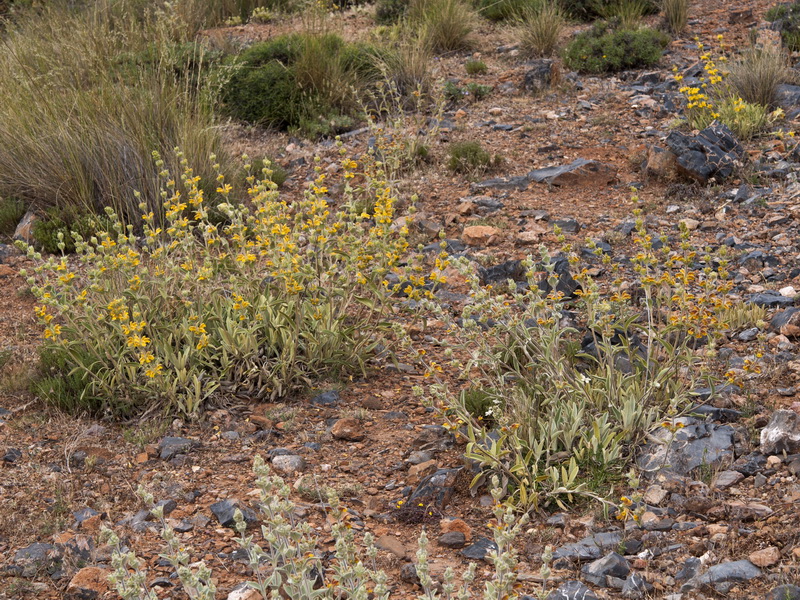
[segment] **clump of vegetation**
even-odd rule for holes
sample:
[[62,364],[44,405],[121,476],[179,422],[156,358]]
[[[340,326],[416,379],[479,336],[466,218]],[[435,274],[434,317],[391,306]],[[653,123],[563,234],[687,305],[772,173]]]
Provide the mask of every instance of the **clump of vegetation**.
[[475,75],[482,75],[488,73],[488,67],[484,61],[471,59],[465,63],[465,69],[468,75],[474,76]]
[[448,168],[455,173],[466,174],[472,176],[476,176],[485,172],[501,164],[502,158],[498,155],[493,156],[483,148],[480,142],[476,141],[466,141],[464,142],[455,142],[450,145],[448,149]]
[[[451,367],[457,369],[466,391],[453,390],[443,381],[434,383],[428,391],[452,430],[463,432],[467,442],[467,456],[484,468],[472,481],[477,487],[492,472],[507,481],[511,501],[527,506],[565,505],[580,495],[601,500],[610,490],[601,483],[622,479],[631,459],[631,450],[658,424],[674,425],[673,418],[692,405],[692,390],[711,370],[715,346],[726,326],[719,317],[731,305],[724,297],[731,287],[725,254],[698,257],[684,227],[679,245],[653,250],[641,214],[637,214],[637,252],[634,263],[641,292],[639,301],[634,303],[622,280],[606,294],[585,272],[574,277],[580,286],[572,301],[558,288],[560,279],[556,262],[543,246],[539,257],[522,261],[528,276],[524,286],[511,281],[504,290],[483,288],[469,260],[456,261],[452,266],[461,269],[473,287],[473,302],[464,308],[458,321],[433,303],[424,302],[436,315],[452,325],[455,336],[449,340]],[[576,315],[574,323],[566,327],[563,320],[566,306]],[[444,365],[430,364],[426,375],[435,378]],[[565,246],[565,264],[577,259],[570,246]],[[709,353],[698,352],[698,339],[706,342]],[[601,259],[615,271],[610,256]]]
[[[765,129],[780,113],[770,113],[769,103],[774,101],[778,81],[782,80],[788,72],[779,50],[751,49],[746,51],[729,73],[723,70],[702,44],[697,44],[704,67],[700,80],[683,86],[683,76],[673,69],[676,81],[682,84],[679,90],[686,98],[685,116],[691,127],[701,129],[718,120],[726,125],[741,139],[749,139]],[[742,98],[740,91],[757,101],[753,103]],[[719,61],[726,61],[726,56],[720,56]],[[731,81],[731,75],[735,71],[735,76]]]
[[279,129],[295,129],[307,135],[330,135],[352,127],[368,88],[382,76],[379,66],[387,54],[368,44],[347,44],[338,35],[326,33],[284,35],[252,46],[238,57],[239,64],[222,96],[225,108],[230,115],[242,120]]
[[566,23],[562,9],[558,3],[547,0],[535,0],[526,5],[520,14],[520,23],[518,31],[518,37],[520,44],[520,50],[523,55],[531,57],[536,56],[551,56],[558,46],[559,38]]
[[492,21],[502,21],[517,18],[525,9],[532,0],[478,0],[475,5],[481,16]]
[[31,232],[34,243],[40,249],[50,254],[64,253],[71,254],[75,251],[75,244],[71,232],[75,232],[87,239],[94,235],[99,230],[108,224],[107,219],[101,218],[91,213],[81,212],[69,207],[60,209],[55,207],[47,210],[44,215],[34,221]]
[[[285,203],[271,180],[247,176],[248,205],[235,202],[235,191],[220,172],[215,199],[198,188],[199,179],[184,161],[184,173],[177,181],[169,176],[163,161],[157,156],[166,214],[142,211],[142,242],[134,236],[134,225],[125,226],[111,208],[107,212],[111,226],[88,237],[73,235],[79,265],[62,257],[43,258],[30,246],[27,253],[38,263],[29,281],[39,302],[35,312],[45,327],[43,349],[56,356],[53,365],[64,364],[63,372],[86,378],[80,397],[57,402],[117,416],[139,414],[153,408],[167,414],[196,414],[209,399],[227,394],[244,394],[251,398],[279,398],[322,377],[334,377],[354,369],[363,372],[374,348],[387,343],[385,317],[391,292],[384,281],[407,246],[403,231],[392,228],[395,200],[387,185],[349,159],[342,160],[344,182],[364,177],[364,188],[345,187],[339,210],[333,211],[325,198],[330,194],[325,174],[320,172],[301,199]],[[215,206],[227,219],[223,227],[211,222],[209,206]]]
[[475,27],[476,15],[472,7],[463,0],[410,0],[408,12],[408,20],[410,25],[419,32],[421,39],[435,52],[447,52],[463,50],[469,48],[472,44],[471,35]]
[[677,35],[683,32],[687,26],[688,20],[689,0],[662,0],[662,8],[665,25],[671,34]]
[[375,19],[378,24],[387,25],[392,25],[400,21],[406,15],[409,4],[409,0],[378,0],[376,7]]
[[568,67],[582,72],[598,74],[616,72],[623,70],[652,66],[659,61],[670,38],[664,33],[650,28],[628,29],[620,28],[614,29],[611,23],[604,21],[595,24],[592,29],[576,36],[565,49],[564,58]]
[[777,24],[777,28],[781,34],[781,38],[784,45],[788,50],[792,52],[800,50],[800,2],[776,5],[766,12],[766,20]]
[[569,16],[587,22],[600,18],[606,19],[623,14],[637,13],[641,15],[656,14],[660,8],[657,0],[561,0],[561,4]]
[[759,48],[754,47],[746,49],[739,58],[731,63],[726,80],[741,99],[747,103],[758,105],[768,108],[774,108],[776,104],[777,89],[779,84],[787,82],[792,76],[786,55],[778,48],[771,45]]
[[13,234],[17,225],[24,216],[26,211],[24,203],[15,198],[0,198],[0,235],[9,236]]
[[[207,156],[215,152],[224,172],[231,169],[211,110],[220,72],[208,68],[209,55],[203,45],[195,43],[193,25],[184,21],[178,3],[161,3],[158,8],[140,15],[133,0],[102,0],[89,6],[62,2],[46,3],[38,10],[19,11],[7,25],[0,55],[0,138],[14,142],[0,145],[0,196],[17,199],[42,211],[57,205],[88,214],[110,204],[124,220],[139,212],[138,203],[145,200],[150,210],[161,210],[156,171],[149,156],[154,148],[166,154],[181,143],[204,182],[212,182],[215,175]],[[141,198],[134,198],[133,190],[138,190]]]

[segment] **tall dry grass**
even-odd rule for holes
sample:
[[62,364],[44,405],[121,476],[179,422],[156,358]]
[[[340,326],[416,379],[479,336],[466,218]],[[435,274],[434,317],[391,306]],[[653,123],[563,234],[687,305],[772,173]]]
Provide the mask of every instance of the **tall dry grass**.
[[[151,12],[141,7],[141,0],[101,0],[84,9],[74,9],[64,2],[54,2],[11,23],[0,48],[0,159],[0,196],[20,199],[28,206],[41,209],[57,206],[96,211],[109,204],[123,216],[138,213],[137,189],[148,206],[158,214],[160,208],[158,170],[150,155],[155,149],[167,158],[178,145],[201,178],[213,184],[215,174],[209,156],[215,152],[224,163],[224,154],[206,93],[198,78],[186,78],[175,74],[181,71],[168,48],[192,38],[191,27],[181,21],[179,12]],[[202,50],[198,45],[185,60],[202,63]]]

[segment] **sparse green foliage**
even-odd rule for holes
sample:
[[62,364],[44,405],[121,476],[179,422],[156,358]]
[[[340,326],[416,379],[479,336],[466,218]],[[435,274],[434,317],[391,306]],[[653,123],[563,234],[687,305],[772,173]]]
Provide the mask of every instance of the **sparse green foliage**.
[[608,16],[614,16],[621,11],[640,10],[636,7],[630,8],[625,5],[641,5],[643,14],[653,14],[658,12],[659,7],[656,0],[561,0],[562,5],[568,14],[574,18],[587,22],[599,18],[608,18]]
[[387,25],[395,24],[403,18],[407,12],[409,4],[409,0],[379,0],[376,4],[376,13],[375,18],[377,23]]
[[474,76],[475,75],[482,75],[488,73],[488,67],[484,61],[480,60],[470,59],[465,64],[465,69],[468,75]]
[[532,1],[536,2],[537,0],[478,0],[476,6],[481,16],[492,21],[502,21],[517,18],[526,8]]
[[791,52],[800,50],[800,2],[776,5],[769,9],[766,14],[766,20],[776,23],[781,34],[782,41],[785,47]]
[[560,36],[565,26],[566,22],[560,3],[547,0],[535,0],[526,4],[520,14],[520,24],[518,30],[518,38],[520,42],[520,50],[524,56],[550,56],[557,48]]
[[500,163],[502,159],[498,156],[492,157],[490,153],[483,149],[482,145],[477,141],[466,141],[452,143],[448,150],[448,168],[454,172],[472,176],[476,176],[489,170]]
[[631,29],[613,29],[609,22],[597,22],[590,31],[577,35],[566,48],[564,58],[568,67],[584,72],[598,74],[616,72],[621,70],[651,66],[657,63],[661,57],[664,49],[669,42],[669,37],[662,32],[649,28]]
[[17,225],[25,214],[26,211],[24,203],[15,198],[0,198],[0,235],[4,235],[8,236],[13,234]]

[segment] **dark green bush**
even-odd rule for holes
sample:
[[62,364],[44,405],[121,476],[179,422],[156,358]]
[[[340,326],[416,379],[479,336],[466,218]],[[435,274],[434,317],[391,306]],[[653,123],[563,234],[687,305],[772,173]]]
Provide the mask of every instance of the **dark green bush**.
[[470,175],[476,175],[487,171],[501,163],[502,159],[496,155],[493,159],[490,153],[486,151],[478,141],[467,141],[463,142],[455,142],[451,144],[448,150],[448,168],[453,172]]
[[492,21],[502,21],[515,18],[521,15],[527,5],[530,4],[530,0],[480,0],[476,3],[476,7],[480,15]]
[[783,4],[775,6],[769,9],[766,14],[766,20],[770,21],[775,23],[775,27],[780,31],[783,44],[789,51],[796,51],[800,50],[800,2],[796,2],[789,4]]
[[380,24],[390,25],[398,22],[404,17],[408,9],[409,4],[409,0],[378,0],[376,6],[375,21]]
[[0,235],[12,235],[26,211],[24,204],[20,201],[14,198],[0,198]]
[[468,75],[480,75],[488,73],[488,67],[484,61],[480,60],[470,60],[465,63],[465,69]]
[[94,397],[91,392],[89,378],[85,371],[73,370],[73,365],[67,352],[42,347],[39,351],[39,361],[38,374],[31,382],[31,392],[37,397],[58,408],[69,412],[88,411],[92,413],[98,413],[105,403],[99,398]]
[[643,14],[656,14],[659,10],[658,2],[655,0],[561,0],[562,6],[568,15],[574,18],[585,22],[589,22],[598,18],[607,18],[615,13],[619,6],[627,2],[634,2],[642,4]]
[[388,53],[369,44],[347,44],[337,35],[329,34],[317,36],[295,34],[281,37],[251,47],[239,56],[240,61],[222,95],[224,106],[230,116],[248,122],[284,130],[296,130],[309,137],[339,133],[352,127],[360,107],[358,101],[381,76],[380,65]]
[[[78,233],[81,237],[88,239],[99,231],[107,230],[108,219],[104,216],[98,216],[84,212],[82,213],[73,208],[50,208],[44,215],[34,221],[31,233],[35,245],[45,252],[53,254],[60,254],[59,242],[63,240],[64,246],[63,253],[70,254],[76,250],[72,232]],[[58,238],[61,233],[61,240]]]
[[608,22],[599,22],[590,31],[577,35],[565,49],[564,58],[568,67],[582,72],[598,74],[651,66],[658,62],[670,39],[665,33],[649,28],[614,30]]

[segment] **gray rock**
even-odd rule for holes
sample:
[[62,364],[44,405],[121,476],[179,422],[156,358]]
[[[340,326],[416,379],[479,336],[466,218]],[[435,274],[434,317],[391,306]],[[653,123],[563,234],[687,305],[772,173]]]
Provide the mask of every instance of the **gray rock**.
[[281,455],[272,458],[271,463],[276,470],[284,474],[290,474],[298,472],[302,472],[305,468],[306,464],[303,458],[297,455]]
[[493,178],[472,184],[470,190],[474,193],[490,190],[507,191],[525,191],[528,187],[531,181],[525,176],[513,176],[504,178]]
[[627,540],[623,543],[623,536],[621,532],[613,531],[611,532],[600,532],[582,539],[577,542],[564,545],[555,550],[553,554],[553,562],[555,567],[560,568],[567,566],[572,562],[582,562],[599,559],[605,552],[618,549],[623,546],[626,553],[636,552],[641,543],[635,540]]
[[756,327],[752,327],[740,332],[737,336],[738,341],[747,342],[754,340],[757,337],[760,330]]
[[598,597],[585,585],[579,581],[572,580],[564,583],[546,597],[546,600],[598,600]]
[[317,406],[333,406],[337,405],[340,401],[340,393],[336,390],[332,390],[317,395],[310,400],[310,404]]
[[649,442],[641,448],[636,463],[643,471],[654,473],[661,471],[671,472],[680,475],[686,475],[702,465],[718,466],[725,463],[733,462],[735,429],[728,425],[719,425],[712,423],[705,423],[692,418],[683,418],[678,420],[685,425],[674,433],[663,427],[659,427],[651,435],[659,441]]
[[612,552],[603,557],[583,566],[581,570],[584,579],[591,583],[604,587],[608,587],[606,578],[609,576],[620,578],[626,578],[630,572],[630,567],[627,560],[616,552]]
[[234,528],[235,524],[234,517],[235,510],[238,508],[241,512],[248,526],[255,525],[258,521],[257,516],[253,510],[245,506],[241,505],[238,501],[232,500],[223,500],[210,505],[210,509],[212,513],[218,520],[221,525],[225,527]]
[[733,470],[728,470],[720,472],[715,478],[712,485],[716,488],[722,490],[729,488],[743,480],[745,476],[740,472]]
[[690,580],[696,577],[700,571],[702,564],[699,558],[689,557],[685,562],[681,569],[675,576],[675,581],[685,581]]
[[439,469],[434,473],[422,479],[410,496],[407,503],[412,506],[416,506],[421,503],[426,506],[430,505],[442,509],[448,504],[454,492],[454,487],[462,468],[452,469]]
[[496,551],[498,548],[495,542],[485,537],[479,537],[476,541],[461,551],[461,555],[469,559],[478,560],[487,560],[487,556],[490,551]]
[[436,452],[448,450],[454,446],[454,437],[448,430],[441,426],[435,425],[427,425],[422,428],[420,433],[412,442],[412,446],[415,450]]
[[781,84],[776,87],[777,103],[786,110],[790,110],[800,105],[800,86],[785,84]]
[[783,307],[793,306],[794,302],[794,298],[783,296],[777,292],[768,290],[764,292],[752,294],[747,298],[747,302],[768,308]]
[[576,219],[572,218],[567,218],[563,219],[558,219],[553,221],[553,225],[561,228],[564,233],[574,234],[579,232],[581,228],[580,224]]
[[535,182],[558,186],[606,185],[616,180],[616,168],[611,165],[597,161],[578,158],[568,165],[556,166],[536,169],[528,173],[528,179]]
[[526,64],[526,71],[523,78],[523,89],[532,93],[540,93],[550,88],[553,78],[553,60],[549,59],[540,59]]
[[406,462],[412,465],[417,465],[431,460],[434,458],[434,454],[429,451],[412,451],[406,460]]
[[765,600],[800,600],[800,587],[792,584],[785,584],[774,588],[768,593]]
[[726,178],[732,174],[735,166],[743,160],[745,156],[744,149],[729,128],[722,124],[716,122],[693,136],[676,131],[671,132],[666,139],[666,144],[677,158],[679,172],[705,185],[713,177],[719,181]]
[[766,468],[766,457],[758,452],[753,452],[748,455],[739,457],[731,466],[731,469],[739,472],[746,476],[753,476]]
[[800,307],[790,307],[775,314],[770,321],[769,327],[772,331],[779,332],[788,325],[796,321],[799,316],[800,318]]
[[179,454],[184,454],[200,445],[198,441],[180,437],[164,437],[160,442],[158,447],[160,458],[167,461],[172,459]]
[[2,458],[3,463],[4,462],[10,463],[14,463],[22,457],[22,451],[16,448],[9,448],[5,453]]
[[766,455],[778,454],[782,452],[793,453],[800,452],[800,415],[791,410],[776,410],[767,425],[760,433],[760,451]]
[[438,540],[439,545],[446,547],[458,549],[463,548],[466,544],[466,539],[463,533],[459,531],[450,531],[440,536]]
[[694,589],[699,589],[705,586],[714,585],[731,582],[744,582],[762,576],[762,571],[748,560],[739,560],[739,561],[723,563],[710,567],[706,573],[695,578],[684,584],[681,588],[682,592]]
[[54,545],[45,543],[34,543],[26,547],[18,550],[14,553],[13,566],[16,568],[8,570],[10,574],[15,574],[19,576],[27,578],[34,577],[43,572],[52,573],[57,568],[61,558],[60,551]]
[[634,573],[627,578],[622,588],[622,593],[623,597],[636,599],[643,598],[653,590],[654,586],[646,581],[643,576],[636,573]]

